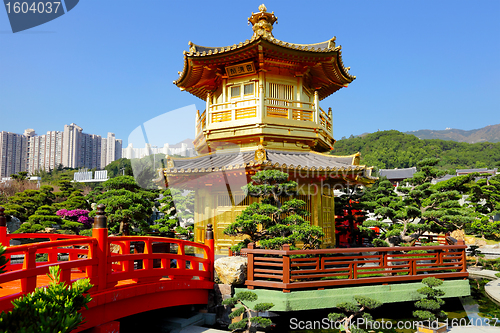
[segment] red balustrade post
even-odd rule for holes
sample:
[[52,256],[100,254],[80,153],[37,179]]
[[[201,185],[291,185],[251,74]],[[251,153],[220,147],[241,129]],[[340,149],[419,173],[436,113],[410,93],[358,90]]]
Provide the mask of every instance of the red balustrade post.
[[[290,257],[288,253],[283,255],[283,283],[285,284],[289,284],[290,282],[290,272],[291,274]],[[290,250],[290,245],[288,244],[284,244],[282,248],[285,252]],[[284,287],[283,292],[290,292],[290,290],[285,288]]]
[[105,206],[101,204],[97,206],[97,211],[96,215],[94,219],[93,231],[92,236],[97,239],[98,244],[97,249],[97,256],[99,263],[97,269],[97,278],[98,284],[97,289],[102,290],[106,289],[107,282],[108,264],[107,262],[109,253],[108,235],[107,220],[105,214]]
[[[22,270],[25,271],[31,270],[36,268],[36,255],[37,249],[34,247],[30,247],[25,251],[24,256],[23,266]],[[30,293],[34,291],[36,287],[37,281],[37,274],[32,276],[28,276],[21,279],[21,288],[23,293]]]
[[[253,281],[254,279],[254,254],[251,252],[247,252],[247,281]],[[248,249],[253,250],[255,244],[252,242],[248,244]],[[247,288],[250,289],[254,289],[254,286],[252,286],[248,285]]]
[[[5,209],[4,207],[0,207],[0,245],[2,245],[5,247],[9,247],[10,245],[10,241],[7,235],[7,229],[6,222],[7,224],[6,218],[4,213]],[[11,266],[10,265],[10,255],[5,255],[5,256],[8,261],[7,267]]]
[[209,261],[208,269],[210,273],[210,281],[214,281],[214,250],[215,252],[214,245],[214,238],[212,224],[208,224],[207,227],[205,234],[205,245],[209,247],[209,250],[207,254]]
[[[466,250],[465,248],[460,251],[462,252],[461,261],[462,267],[461,272],[467,272],[467,265],[466,254]],[[465,245],[465,241],[463,240],[458,240],[457,243],[457,245]]]
[[10,243],[7,237],[7,231],[6,222],[7,224],[6,218],[4,213],[5,209],[4,207],[0,207],[0,244],[6,247],[9,247]]

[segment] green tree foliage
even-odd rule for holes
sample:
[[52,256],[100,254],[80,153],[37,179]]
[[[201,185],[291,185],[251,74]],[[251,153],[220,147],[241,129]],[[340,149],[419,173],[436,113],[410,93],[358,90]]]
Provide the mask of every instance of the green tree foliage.
[[39,170],[33,175],[36,176],[41,177],[42,184],[43,183],[49,183],[47,184],[57,185],[57,184],[61,178],[66,177],[70,179],[74,179],[73,178],[74,173],[78,171],[77,169],[67,168],[63,168],[62,166],[58,168],[47,172],[47,171],[43,170]]
[[153,154],[144,157],[140,159],[132,159],[131,164],[134,176],[137,182],[142,188],[153,189],[159,188],[155,183],[161,179],[163,184],[163,176],[158,174],[158,168],[165,168],[165,154]]
[[471,182],[474,175],[469,175],[457,177],[432,185],[430,181],[441,176],[444,172],[437,169],[438,159],[425,159],[417,163],[418,171],[412,178],[405,180],[412,186],[406,187],[398,187],[396,193],[391,183],[384,179],[379,180],[372,188],[367,191],[367,195],[363,199],[365,203],[375,215],[377,221],[366,221],[362,226],[367,227],[380,227],[381,233],[378,238],[374,240],[374,245],[378,246],[397,245],[404,243],[413,244],[425,231],[444,232],[463,228],[474,220],[473,212],[466,205],[461,206],[459,201],[468,187],[464,185]]
[[62,219],[58,216],[56,214],[57,209],[51,206],[47,205],[43,205],[36,210],[34,214],[30,216],[27,222],[23,223],[20,227],[15,233],[29,233],[44,232],[46,228],[50,228],[59,227],[62,223]]
[[16,174],[11,174],[10,177],[15,180],[22,181],[23,181],[29,178],[28,176],[28,172],[24,171],[21,171]]
[[434,288],[442,285],[443,281],[439,279],[433,277],[423,278],[422,283],[426,285],[426,286],[417,290],[418,294],[424,295],[424,298],[416,302],[415,303],[415,307],[421,310],[413,311],[413,316],[421,320],[433,321],[447,317],[447,314],[441,310],[441,306],[445,303],[440,297],[446,293],[440,289]]
[[71,194],[75,189],[74,183],[72,181],[72,177],[71,179],[68,175],[64,175],[57,181],[57,185],[59,186],[59,191],[62,192],[58,195],[66,198],[70,196]]
[[70,195],[66,199],[66,200],[60,203],[55,203],[54,206],[55,207],[59,209],[68,209],[66,210],[83,209],[88,210],[90,209],[90,205],[88,201],[86,199],[81,190],[77,189],[73,191],[72,191]]
[[54,194],[52,193],[53,189],[51,186],[43,185],[45,186],[41,186],[39,190],[33,190],[29,189],[22,192],[19,192],[9,198],[7,204],[4,205],[6,209],[5,214],[8,216],[12,215],[17,217],[23,222],[27,221],[30,216],[33,215],[38,208],[45,205],[51,205],[55,198]]
[[5,256],[6,247],[1,245],[0,246],[0,274],[7,272],[5,270],[8,260]]
[[324,235],[320,227],[310,225],[303,217],[310,214],[304,209],[305,202],[297,199],[281,200],[296,194],[297,183],[288,179],[288,174],[277,170],[266,170],[257,172],[252,178],[252,182],[242,187],[244,194],[260,198],[262,202],[250,204],[223,232],[231,236],[248,236],[243,241],[232,247],[233,251],[238,252],[250,242],[259,243],[263,248],[278,249],[285,244],[290,244],[293,249],[296,243],[303,243],[303,249],[320,247],[321,239]]
[[233,306],[239,303],[241,306],[230,314],[228,318],[232,319],[246,313],[246,320],[241,320],[231,324],[227,327],[234,332],[237,331],[249,333],[252,326],[265,328],[269,326],[273,323],[270,319],[257,316],[252,316],[252,312],[262,312],[270,309],[275,305],[272,303],[259,303],[254,305],[253,310],[243,302],[253,302],[257,301],[258,297],[254,292],[246,291],[235,293],[234,297],[227,299],[222,302],[223,305],[229,305]]
[[[134,177],[128,176],[120,176],[110,179],[103,183],[103,192],[93,191],[86,197],[90,202],[98,204],[104,204],[106,207],[105,211],[108,219],[108,228],[111,233],[121,235],[131,233],[135,233],[133,228],[137,229],[141,235],[149,230],[149,226],[146,220],[152,213],[152,208],[157,194],[151,191],[143,190],[135,181]],[[89,216],[96,216],[94,210]]]
[[363,136],[340,140],[335,143],[333,155],[348,155],[361,152],[361,163],[383,169],[412,167],[425,158],[440,158],[439,166],[442,170],[468,168],[474,168],[478,165],[483,167],[494,168],[500,166],[500,143],[491,143],[487,142],[472,144],[434,139],[430,140],[421,140],[414,135],[393,131],[381,131]]
[[372,316],[365,310],[371,310],[379,307],[383,304],[376,300],[363,296],[354,296],[355,302],[344,302],[335,306],[341,311],[339,312],[330,313],[328,316],[329,320],[335,322],[339,322],[343,327],[343,331],[350,333],[364,333],[365,331],[358,327],[353,327],[354,319],[358,317],[363,318],[365,323],[373,321]]
[[189,220],[194,221],[194,192],[192,191],[185,195],[180,190],[167,188],[162,194],[163,198],[159,200],[160,208],[159,206],[159,211],[163,213],[164,217],[155,221],[153,225],[151,225],[151,229],[161,233],[171,233],[176,232],[181,237],[185,239],[192,240],[193,238],[191,235],[194,226],[182,227],[181,222],[185,223]]
[[133,173],[131,164],[131,160],[126,158],[122,158],[117,160],[116,160],[107,165],[104,169],[108,171],[108,176],[109,178],[113,178],[121,175],[132,176],[133,176]]
[[471,202],[478,218],[473,222],[468,230],[471,233],[480,235],[485,238],[492,239],[496,239],[500,238],[500,221],[494,219],[500,215],[500,175],[498,175],[493,177],[480,179],[475,182],[470,184],[470,195],[467,200]]
[[53,266],[49,268],[50,274],[47,274],[51,280],[50,285],[45,288],[38,288],[33,292],[13,301],[14,309],[9,312],[2,312],[0,315],[0,332],[7,332],[34,333],[54,333],[52,332],[68,333],[77,328],[83,321],[83,316],[78,311],[84,307],[92,300],[88,293],[92,286],[88,278],[75,281],[71,286],[66,286],[65,282],[60,282],[60,271],[58,266]]

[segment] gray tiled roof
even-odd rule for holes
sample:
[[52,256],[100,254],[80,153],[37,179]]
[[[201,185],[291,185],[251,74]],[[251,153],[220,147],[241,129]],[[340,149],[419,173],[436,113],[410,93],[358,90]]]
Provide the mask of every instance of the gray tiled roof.
[[479,168],[477,169],[457,169],[456,172],[457,174],[466,173],[472,173],[476,172],[483,173],[495,173],[497,172],[497,168],[490,170],[486,168]]
[[417,172],[416,167],[411,167],[413,168],[392,169],[380,169],[379,173],[381,177],[383,176],[387,177],[388,180],[395,179],[404,179],[413,177],[413,174]]
[[[352,164],[353,156],[344,156],[346,157],[320,154],[312,152],[287,152],[283,151],[267,150],[267,158],[263,165],[277,165],[292,168],[301,167],[331,169],[356,169],[361,170],[366,168]],[[167,169],[167,172],[177,172],[181,171],[194,172],[206,172],[214,169],[225,168],[238,169],[257,164],[254,159],[255,154],[254,150],[249,152],[215,153],[200,156],[195,158],[181,159],[172,159],[174,164],[173,168]]]

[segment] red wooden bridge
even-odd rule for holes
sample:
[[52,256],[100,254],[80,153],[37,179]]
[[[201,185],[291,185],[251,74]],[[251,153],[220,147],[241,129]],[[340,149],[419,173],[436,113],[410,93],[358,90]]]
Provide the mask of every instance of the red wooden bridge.
[[[5,217],[0,206],[0,243],[7,247],[6,255],[10,260],[6,268],[7,272],[0,275],[0,312],[12,309],[11,301],[35,290],[35,288],[48,285],[50,281],[47,275],[50,266],[59,265],[61,272],[61,280],[69,284],[76,279],[89,278],[94,287],[89,291],[92,298],[87,310],[81,311],[86,322],[74,332],[93,327],[101,327],[103,332],[116,326],[115,320],[138,313],[165,307],[196,304],[208,304],[208,290],[213,289],[213,281],[214,243],[211,225],[208,225],[205,244],[170,238],[134,236],[109,237],[103,205],[99,205],[95,219],[92,237],[56,234],[7,234]],[[21,239],[45,239],[45,241],[10,247],[10,240]]]

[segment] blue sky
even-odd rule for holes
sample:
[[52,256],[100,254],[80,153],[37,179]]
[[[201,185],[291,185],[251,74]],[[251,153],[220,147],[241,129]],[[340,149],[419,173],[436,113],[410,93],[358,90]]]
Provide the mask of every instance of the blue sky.
[[[250,38],[253,32],[246,22],[252,11],[256,13],[261,2],[222,1],[104,0],[82,0],[74,9],[57,19],[24,32],[12,34],[5,9],[0,8],[0,130],[22,133],[25,128],[34,128],[39,135],[51,130],[63,130],[64,124],[77,123],[87,133],[103,135],[113,132],[126,143],[129,135],[140,125],[167,112],[194,104],[203,112],[204,102],[188,93],[180,91],[172,82],[183,68],[183,51],[188,49],[188,41],[205,46],[223,46],[235,44]],[[317,43],[337,36],[337,45],[342,45],[344,63],[357,78],[348,88],[340,90],[321,102],[322,109],[333,108],[335,138],[380,130],[396,129],[403,131],[454,128],[469,130],[500,123],[500,0],[470,1],[360,1],[265,1],[268,11],[274,11],[279,20],[273,31],[275,38],[293,43]],[[194,138],[194,115],[189,112],[175,112],[160,128],[168,134],[169,143],[175,143],[189,137]],[[165,142],[151,142],[160,146]]]

